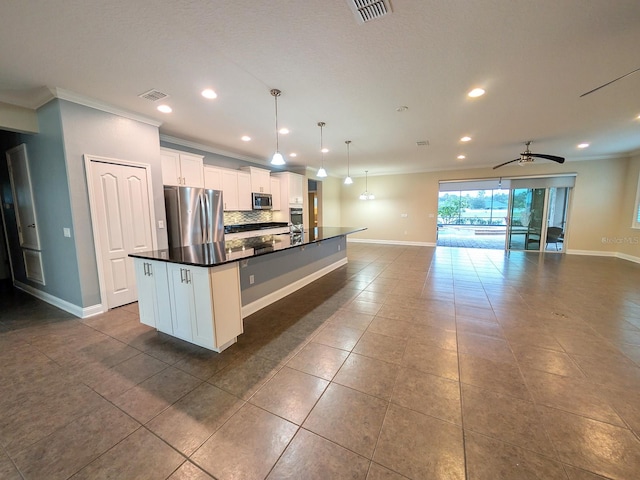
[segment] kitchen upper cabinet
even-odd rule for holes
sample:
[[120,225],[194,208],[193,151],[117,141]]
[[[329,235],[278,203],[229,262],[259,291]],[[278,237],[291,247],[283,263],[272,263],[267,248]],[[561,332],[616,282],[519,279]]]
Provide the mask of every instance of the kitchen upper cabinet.
[[253,209],[251,184],[251,174],[241,171],[237,171],[238,195],[238,210],[243,211],[250,211]]
[[223,170],[221,176],[222,180],[223,202],[224,204],[223,209],[226,211],[238,211],[238,176],[236,171],[230,170]]
[[[293,205],[303,205],[304,201],[304,192],[303,187],[304,177],[301,175],[289,172],[279,172],[272,175],[280,180],[281,203],[288,202],[286,206]],[[286,205],[282,205],[283,208]]]
[[272,200],[272,210],[277,211],[281,210],[281,200],[280,183],[280,179],[275,177],[270,177],[271,188]]
[[205,164],[204,168],[204,188],[209,189],[219,190],[223,190],[223,186],[222,177],[223,171],[222,169],[206,165]]
[[251,181],[251,192],[260,193],[272,193],[270,179],[270,171],[265,169],[248,166],[240,168],[241,170],[249,173]]
[[165,262],[152,261],[134,258],[134,264],[138,297],[139,316],[140,322],[149,326],[153,327],[162,332],[172,335],[173,331],[169,298],[169,286],[167,278],[167,267]]
[[163,184],[167,185],[203,187],[204,185],[203,156],[161,148],[160,150],[163,180]]

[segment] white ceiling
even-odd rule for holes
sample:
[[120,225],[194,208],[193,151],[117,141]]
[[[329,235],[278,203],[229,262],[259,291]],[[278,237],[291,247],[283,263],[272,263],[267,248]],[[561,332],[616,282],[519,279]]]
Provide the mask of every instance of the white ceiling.
[[[581,99],[580,94],[640,67],[640,2],[636,0],[486,0],[482,1],[391,0],[393,14],[359,25],[345,0],[303,1],[208,0],[174,0],[168,3],[146,0],[50,0],[3,2],[0,35],[0,101],[34,108],[47,87],[58,87],[162,122],[160,132],[267,163],[275,148],[274,101],[269,89],[280,88],[279,123],[292,131],[279,139],[282,153],[298,152],[297,159],[287,158],[288,164],[320,167],[320,121],[327,122],[324,130],[325,166],[330,175],[346,175],[346,139],[351,140],[351,176],[403,173],[495,165],[518,157],[526,140],[533,140],[532,152],[565,156],[568,161],[614,157],[640,150],[640,71]],[[153,88],[168,94],[173,113],[167,115],[156,112],[156,104],[137,96]],[[215,88],[219,98],[209,102],[199,95],[203,87]],[[465,93],[478,85],[488,90],[485,96],[471,100]],[[474,137],[467,145],[458,141],[464,134]],[[588,141],[592,147],[581,151],[575,146]],[[254,139],[246,144],[239,139],[246,134]],[[418,147],[416,141],[428,141],[430,146]],[[399,113],[396,108],[403,105],[409,110]],[[455,158],[461,153],[468,157],[462,161]]]

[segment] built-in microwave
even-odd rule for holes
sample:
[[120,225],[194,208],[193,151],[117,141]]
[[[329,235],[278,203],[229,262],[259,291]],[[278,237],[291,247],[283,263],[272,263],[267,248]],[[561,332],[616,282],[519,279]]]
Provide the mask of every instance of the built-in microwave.
[[252,193],[252,200],[253,210],[271,210],[273,205],[272,202],[272,195],[263,193]]

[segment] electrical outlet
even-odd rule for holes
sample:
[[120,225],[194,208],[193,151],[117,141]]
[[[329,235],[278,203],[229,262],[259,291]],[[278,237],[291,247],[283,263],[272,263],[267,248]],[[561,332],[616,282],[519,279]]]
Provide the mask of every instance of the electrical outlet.
[[408,214],[406,213],[402,213],[400,214],[401,218],[407,218],[408,216]]
[[339,243],[338,245],[338,251],[342,250],[341,249],[341,245]]
[[70,228],[63,227],[63,233],[64,237],[70,238],[71,237],[71,233]]
[[158,228],[160,229],[164,229],[165,225],[163,220],[158,220]]
[[254,284],[255,280],[255,279],[254,275],[250,275],[249,278],[249,284],[252,285]]

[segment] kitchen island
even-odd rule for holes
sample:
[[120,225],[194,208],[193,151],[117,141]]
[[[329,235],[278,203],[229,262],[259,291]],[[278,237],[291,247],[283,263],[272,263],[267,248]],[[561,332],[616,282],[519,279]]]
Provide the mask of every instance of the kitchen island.
[[346,235],[364,230],[366,228],[336,227],[321,227],[294,234],[268,235],[132,254],[135,266],[141,322],[165,333],[218,352],[237,342],[237,336],[243,333],[243,318],[288,295],[326,274],[347,263],[346,250]]

